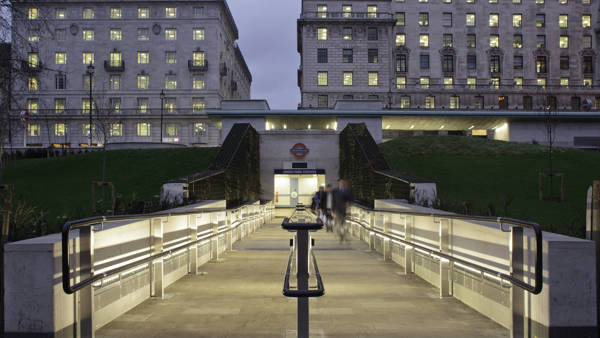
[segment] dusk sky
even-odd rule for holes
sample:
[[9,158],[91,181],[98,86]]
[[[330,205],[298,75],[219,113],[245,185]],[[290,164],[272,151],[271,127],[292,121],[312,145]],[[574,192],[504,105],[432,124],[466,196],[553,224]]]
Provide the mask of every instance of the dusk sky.
[[300,57],[297,51],[297,20],[300,12],[301,0],[263,0],[259,1],[241,0],[227,0],[239,31],[239,38],[238,42],[253,77],[251,92],[252,99],[267,99],[271,108],[278,108],[295,109],[300,101],[300,93],[297,84],[297,72]]

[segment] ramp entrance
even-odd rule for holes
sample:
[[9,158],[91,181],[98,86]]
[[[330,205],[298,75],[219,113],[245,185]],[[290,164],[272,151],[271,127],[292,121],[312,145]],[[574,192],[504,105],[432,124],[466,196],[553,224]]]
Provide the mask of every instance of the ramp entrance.
[[274,176],[274,202],[276,207],[294,207],[299,204],[306,205],[311,205],[311,201],[314,194],[321,186],[325,186],[326,178],[324,169],[276,169]]

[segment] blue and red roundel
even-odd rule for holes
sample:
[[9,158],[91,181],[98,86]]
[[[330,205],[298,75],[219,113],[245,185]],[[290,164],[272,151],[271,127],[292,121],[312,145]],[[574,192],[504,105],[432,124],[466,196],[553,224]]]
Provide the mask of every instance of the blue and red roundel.
[[297,159],[301,159],[305,157],[309,152],[309,149],[302,143],[296,143],[290,150],[290,151]]

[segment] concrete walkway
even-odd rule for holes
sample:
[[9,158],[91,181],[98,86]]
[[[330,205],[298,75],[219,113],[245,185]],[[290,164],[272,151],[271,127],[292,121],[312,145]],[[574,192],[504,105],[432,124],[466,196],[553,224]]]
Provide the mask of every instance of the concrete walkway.
[[[99,330],[96,337],[296,337],[296,299],[288,299],[282,295],[283,279],[289,253],[289,239],[293,235],[281,229],[280,224],[270,224],[234,246],[234,251],[225,253],[223,262],[206,264],[200,268],[205,274],[197,276],[186,276],[168,288],[164,300],[149,300]],[[332,234],[320,231],[314,235],[316,255],[326,291],[325,297],[310,300],[311,337],[508,337],[508,331],[453,298],[439,299],[437,290],[417,277],[402,275],[402,268],[394,263],[384,263],[379,255],[367,251],[367,246],[356,239],[347,244],[340,244]]]

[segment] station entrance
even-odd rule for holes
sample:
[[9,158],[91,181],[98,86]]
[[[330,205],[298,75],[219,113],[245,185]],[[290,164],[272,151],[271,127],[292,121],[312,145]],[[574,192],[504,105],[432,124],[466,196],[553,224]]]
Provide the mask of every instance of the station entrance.
[[276,207],[294,207],[298,204],[311,205],[311,199],[320,186],[325,186],[325,169],[275,169],[274,178],[274,199]]

